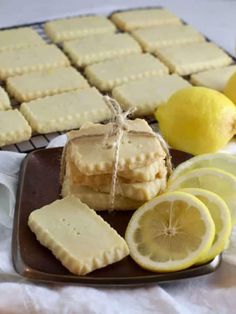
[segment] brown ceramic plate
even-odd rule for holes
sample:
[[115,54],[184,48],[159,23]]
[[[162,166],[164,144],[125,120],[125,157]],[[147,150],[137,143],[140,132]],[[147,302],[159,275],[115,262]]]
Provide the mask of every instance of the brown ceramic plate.
[[[219,265],[221,260],[220,255],[209,263],[199,266],[195,266],[185,270],[171,273],[156,273],[145,270],[140,267],[129,257],[127,257],[121,261],[101,269],[95,271],[85,276],[77,276],[72,274],[53,256],[51,252],[40,244],[28,227],[27,223],[29,215],[32,211],[45,205],[59,198],[60,194],[59,176],[61,148],[35,150],[27,156],[22,165],[15,212],[12,245],[13,262],[16,270],[18,273],[30,280],[39,281],[49,283],[71,283],[98,286],[119,286],[138,285],[157,282],[163,282],[193,277],[210,273],[216,270]],[[121,236],[123,236],[128,222],[132,214],[132,211],[121,212],[121,211],[110,213],[101,213],[101,216],[115,228]],[[175,165],[189,158],[188,155],[176,151],[172,151],[173,161]]]

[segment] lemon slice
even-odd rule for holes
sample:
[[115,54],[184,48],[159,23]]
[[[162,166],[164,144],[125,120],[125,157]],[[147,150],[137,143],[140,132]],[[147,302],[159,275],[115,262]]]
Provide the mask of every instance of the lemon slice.
[[219,195],[227,204],[231,214],[231,218],[233,223],[235,223],[236,219],[236,177],[229,173],[219,169],[215,168],[200,168],[187,172],[182,175],[177,177],[173,182],[168,182],[168,191],[178,190],[184,188],[200,188],[208,190],[213,192]]
[[203,189],[195,188],[188,188],[180,190],[193,195],[206,205],[210,213],[215,225],[215,237],[211,247],[208,252],[200,257],[197,263],[204,263],[209,261],[222,252],[228,244],[229,239],[231,232],[232,227],[231,224],[231,217],[230,212],[228,207],[221,197],[214,193]]
[[169,183],[173,181],[178,177],[188,171],[193,170],[198,168],[209,167],[219,168],[220,169],[230,173],[236,176],[236,157],[226,153],[216,153],[214,154],[205,154],[194,157],[180,164],[174,171],[169,179]]
[[146,269],[159,272],[169,272],[176,271],[187,268],[197,262],[199,258],[209,250],[212,244],[215,234],[215,226],[207,207],[195,197],[187,193],[181,192],[169,192],[155,198],[141,206],[133,215],[129,223],[126,231],[125,238],[129,247],[131,257],[141,266]]

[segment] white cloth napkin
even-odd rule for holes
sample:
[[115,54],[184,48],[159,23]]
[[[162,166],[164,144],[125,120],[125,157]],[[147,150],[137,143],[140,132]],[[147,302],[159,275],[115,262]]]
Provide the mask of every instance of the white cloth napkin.
[[[11,259],[11,248],[12,216],[13,212],[20,165],[25,155],[16,153],[0,152],[0,314],[21,313],[32,314],[37,313],[44,314],[72,314],[99,313],[108,314],[167,313],[189,314],[200,313],[234,313],[236,306],[236,236],[236,231],[234,231],[230,247],[224,255],[224,259],[219,269],[210,275],[159,285],[146,286],[135,288],[96,288],[71,285],[47,285],[31,283],[18,275],[14,270]],[[65,134],[56,138],[50,143],[48,147],[63,146],[65,142]],[[223,150],[227,152],[236,152],[236,147],[235,143],[231,143]]]

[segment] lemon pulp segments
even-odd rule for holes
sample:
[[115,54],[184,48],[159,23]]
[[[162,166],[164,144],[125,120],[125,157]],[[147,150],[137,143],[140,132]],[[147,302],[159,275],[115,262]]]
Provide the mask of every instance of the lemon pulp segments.
[[217,168],[223,170],[232,174],[236,176],[236,157],[226,153],[216,153],[214,154],[205,154],[197,156],[194,157],[180,164],[174,171],[169,179],[169,183],[173,181],[178,177],[182,175],[188,171],[193,170],[198,168],[211,167]]
[[208,190],[213,192],[219,195],[225,201],[229,208],[231,215],[232,222],[235,223],[236,219],[236,177],[227,172],[219,169],[213,168],[201,168],[199,169],[192,170],[180,176],[175,180],[173,182],[169,182],[168,186],[168,190],[171,191],[180,189],[185,188],[200,188]]
[[203,189],[195,188],[188,188],[180,190],[191,194],[195,196],[206,205],[210,213],[215,225],[215,237],[211,247],[207,253],[200,257],[197,263],[204,263],[211,260],[217,255],[223,251],[228,243],[231,232],[231,217],[229,209],[223,199],[216,194],[212,192]]
[[170,192],[162,195],[153,199],[142,206],[134,213],[128,225],[125,237],[130,250],[131,257],[140,265],[145,268],[155,271],[175,271],[186,268],[192,265],[204,254],[208,251],[212,244],[215,233],[215,228],[214,223],[206,206],[195,197],[189,194],[181,192]]

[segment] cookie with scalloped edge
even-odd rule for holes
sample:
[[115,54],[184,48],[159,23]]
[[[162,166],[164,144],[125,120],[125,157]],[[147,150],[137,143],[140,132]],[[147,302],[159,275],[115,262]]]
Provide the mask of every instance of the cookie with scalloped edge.
[[181,77],[176,74],[171,75],[166,75],[158,77],[146,78],[141,79],[136,81],[129,82],[116,87],[112,91],[112,96],[119,102],[121,106],[124,110],[128,110],[130,108],[135,107],[136,109],[132,116],[136,116],[135,117],[155,114],[154,113],[155,109],[161,104],[167,101],[170,96],[175,92],[180,89],[190,86],[188,82]]
[[234,63],[233,65],[222,67],[201,72],[191,75],[191,84],[199,86],[203,86],[217,90],[221,92],[223,91],[225,86],[229,79],[236,71],[236,66]]
[[121,57],[111,60],[109,60],[90,65],[85,68],[85,74],[91,84],[95,86],[100,90],[104,92],[112,90],[115,86],[120,85],[124,83],[146,77],[160,76],[168,73],[168,69],[165,65],[152,55],[147,53],[145,54],[137,54],[126,56]]
[[188,43],[205,41],[204,35],[202,35],[190,25],[174,24],[172,25],[165,25],[148,27],[135,30],[132,32],[132,36],[138,41],[144,50],[148,52],[154,52],[156,48],[160,47],[165,46]]
[[166,24],[180,24],[181,22],[179,18],[170,12],[165,9],[159,9],[152,8],[148,9],[134,9],[126,11],[116,12],[112,14],[111,19],[117,26],[119,28],[125,31],[129,31],[137,28],[141,28],[150,26]]
[[[74,195],[78,197],[81,201],[97,211],[109,210],[111,209],[110,204],[110,196],[108,193],[104,193],[96,191],[87,186],[81,186],[73,184],[67,177],[63,182],[62,187],[62,196],[65,197],[70,195]],[[140,207],[143,203],[143,202],[132,199],[120,195],[116,195],[114,202],[114,210],[134,210]]]
[[214,68],[225,66],[230,64],[233,62],[232,58],[228,55],[220,48],[213,43],[205,42],[200,42],[196,43],[187,44],[179,45],[175,45],[164,47],[160,47],[156,49],[155,54],[169,69],[172,73],[176,72],[180,75],[187,75],[202,71],[209,69]]
[[40,46],[26,47],[19,49],[7,51],[0,52],[0,79],[3,80],[7,79],[9,77],[26,73],[35,71],[39,71],[53,68],[69,66],[70,62],[63,52],[55,45],[42,45]]
[[6,91],[0,86],[0,110],[4,110],[11,109],[11,105],[9,97]]
[[106,222],[92,209],[82,202],[74,196],[70,196],[63,199],[54,201],[54,202],[32,212],[29,217],[28,224],[32,232],[35,233],[37,239],[43,246],[47,247],[60,262],[71,272],[77,275],[84,275],[98,269],[121,260],[129,254],[129,249],[124,239]]
[[63,49],[67,54],[75,65],[82,67],[86,66],[90,64],[95,63],[102,61],[136,53],[141,53],[142,51],[141,47],[133,37],[128,34],[124,33],[112,34],[106,34],[90,36],[84,38],[67,41],[63,43]]
[[20,27],[22,28],[18,28],[3,30],[0,31],[0,52],[5,50],[9,50],[33,46],[43,45],[47,44],[45,42],[39,35],[35,30],[30,27]]
[[87,88],[87,89],[72,91],[52,96],[48,96],[43,98],[34,100],[26,103],[21,104],[20,110],[28,121],[34,131],[43,134],[58,131],[76,129],[86,122],[100,122],[110,118],[110,112],[101,94],[94,88]]
[[82,16],[80,17],[76,17],[61,19],[56,20],[45,23],[44,28],[45,32],[52,41],[56,43],[61,42],[72,39],[86,37],[90,35],[99,34],[104,34],[117,31],[115,25],[108,19],[104,16]]
[[[112,123],[104,124],[94,124],[90,123],[84,126],[76,133],[72,132],[74,138],[70,140],[71,153],[70,157],[80,171],[86,175],[90,175],[111,173],[113,168],[115,147],[113,144],[115,139],[114,135],[111,135],[108,139],[105,146],[104,140],[104,136],[110,132],[112,127]],[[124,171],[145,166],[160,158],[165,159],[165,153],[159,141],[146,121],[142,119],[136,119],[134,120],[127,120],[127,126],[129,131],[125,131],[122,137],[119,150],[118,171]],[[70,137],[70,132],[68,136]]]
[[27,140],[29,140],[31,136],[31,129],[28,123],[22,114],[16,109],[14,110],[0,111],[0,146],[1,146],[18,143]]
[[30,101],[35,99],[62,93],[65,92],[78,89],[84,89],[90,87],[87,81],[74,67],[60,67],[62,68],[57,68],[36,72],[27,73],[22,75],[8,78],[6,83],[7,89],[10,95],[14,97],[18,102]]

